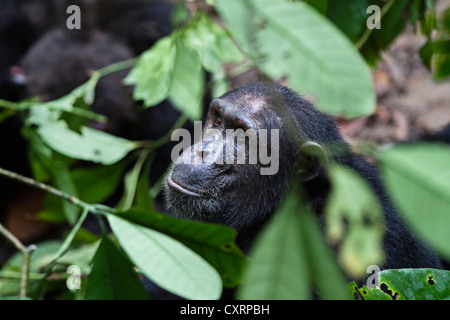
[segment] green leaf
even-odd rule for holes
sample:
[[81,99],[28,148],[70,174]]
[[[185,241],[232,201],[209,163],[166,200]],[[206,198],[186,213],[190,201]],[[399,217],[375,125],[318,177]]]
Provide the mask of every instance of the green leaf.
[[221,276],[225,287],[233,287],[240,282],[245,265],[246,257],[235,243],[235,239],[237,234],[235,230],[221,225],[204,223],[181,219],[177,219],[165,214],[137,209],[132,209],[118,214],[131,222],[156,230],[163,233],[179,241],[191,249],[198,254],[215,268]]
[[243,282],[238,292],[238,298],[243,299],[309,299],[312,287],[316,288],[320,298],[338,300],[350,298],[344,276],[334,260],[331,250],[324,240],[323,235],[313,214],[302,202],[297,187],[292,188],[273,218],[264,228],[258,237],[250,253],[251,260],[244,274]]
[[[219,0],[217,2],[219,12],[229,28],[233,33],[241,48],[252,48],[251,52],[260,59],[260,69],[273,79],[285,78],[290,86],[304,94],[312,95],[318,108],[327,113],[348,118],[354,118],[369,115],[375,110],[375,94],[369,69],[365,62],[349,39],[343,34],[324,17],[309,6],[302,2],[295,2],[264,0],[241,1],[237,0]],[[242,23],[236,20],[245,16]]]
[[255,47],[253,43],[254,37],[257,30],[256,24],[252,21],[254,13],[252,1],[230,0],[217,0],[215,3],[216,8],[221,17],[226,24],[228,29],[230,30],[234,38],[243,52],[248,56],[255,59]]
[[222,69],[222,62],[227,63],[239,63],[244,59],[242,54],[234,43],[227,31],[214,22],[207,14],[199,14],[194,21],[190,24],[188,28],[183,31],[183,43],[187,46],[197,51],[201,59],[203,65],[205,69],[213,73],[218,72]]
[[214,269],[200,257],[188,248],[179,242],[162,233],[134,224],[112,215],[107,216],[113,231],[121,245],[142,273],[161,287],[181,297],[188,299],[218,299],[222,292],[222,285],[220,277]]
[[371,3],[380,7],[382,16],[380,21],[381,27],[380,29],[372,29],[369,37],[360,50],[363,55],[370,64],[373,66],[378,59],[381,51],[387,48],[397,36],[401,33],[405,26],[408,19],[406,13],[408,6],[412,4],[412,1],[406,0],[397,0],[385,2],[380,0],[372,0]]
[[369,15],[366,13],[367,9],[370,4],[369,0],[347,1],[349,0],[333,0],[328,2],[327,11],[327,17],[342,31],[352,40],[356,40],[360,34],[362,30],[366,28],[366,21]]
[[181,41],[177,41],[176,46],[176,56],[173,73],[172,84],[170,91],[169,98],[176,109],[189,116],[190,119],[195,120],[201,119],[202,115],[202,107],[204,84],[204,75],[201,66],[200,57],[196,52],[184,45]]
[[351,277],[362,278],[366,273],[367,267],[371,265],[378,265],[382,263],[384,259],[383,241],[384,229],[384,221],[381,207],[377,198],[373,191],[362,178],[355,172],[343,166],[335,165],[329,169],[329,173],[331,180],[332,188],[325,211],[326,223],[326,234],[331,243],[336,245],[340,244],[339,255],[339,260],[342,266]]
[[302,228],[300,216],[303,212],[299,212],[300,204],[298,198],[292,192],[284,201],[272,220],[259,235],[249,255],[251,259],[244,273],[243,282],[239,288],[238,295],[238,299],[264,300],[305,299],[309,299],[309,284],[310,280],[306,250],[301,236]]
[[303,243],[305,244],[311,280],[314,287],[322,299],[335,300],[346,300],[350,298],[346,286],[346,280],[341,270],[336,263],[335,258],[330,248],[324,239],[322,229],[321,231],[315,217],[312,212],[307,211],[300,214],[302,229]]
[[398,146],[381,152],[380,162],[381,170],[390,195],[404,218],[414,231],[443,256],[450,258],[450,233],[448,232],[450,224],[450,216],[448,210],[450,206],[450,149],[447,145],[431,144]]
[[24,104],[24,109],[30,108],[33,109],[37,109],[41,108],[57,112],[57,114],[66,113],[92,120],[100,121],[101,122],[106,120],[105,116],[97,114],[87,109],[94,101],[96,86],[101,76],[100,72],[94,72],[88,81],[76,88],[68,94],[60,98],[44,103],[32,103]]
[[133,268],[134,267],[123,253],[118,249],[114,243],[106,237],[103,237],[96,254],[92,262],[93,264],[91,272],[88,277],[87,282],[85,300],[147,300],[149,297],[137,275]]
[[354,300],[392,300],[392,298],[391,297],[380,290],[372,290],[365,285],[361,286],[363,287],[358,287],[358,286],[355,281],[352,281],[352,282],[348,284],[348,288]]
[[138,143],[114,136],[107,133],[86,127],[81,127],[81,134],[69,129],[67,123],[58,119],[60,113],[51,111],[44,109],[32,109],[26,123],[29,126],[34,125],[38,127],[37,132],[44,142],[52,149],[70,158],[89,161],[109,165],[117,162],[123,158],[131,151],[139,147]]
[[113,165],[107,166],[100,165],[95,167],[81,168],[75,169],[71,171],[71,176],[78,193],[78,198],[89,203],[101,203],[103,202],[116,191],[121,181],[125,170],[129,162],[127,161],[121,161]]
[[133,96],[134,100],[142,100],[147,107],[156,105],[168,97],[170,88],[172,83],[172,77],[176,52],[176,47],[172,37],[168,36],[161,39],[150,49],[144,52],[140,57],[135,66],[124,80],[125,85],[135,85]]
[[326,0],[304,0],[305,3],[307,3],[314,8],[320,13],[324,15],[327,11],[328,1]]
[[[83,273],[89,273],[91,260],[94,256],[99,244],[97,241],[96,243],[87,244],[71,249],[63,256],[58,260],[58,264],[62,264],[66,266],[74,264],[78,266]],[[31,272],[38,272],[44,270],[54,258],[56,253],[60,248],[63,242],[58,240],[53,240],[49,241],[44,241],[36,244],[36,249],[31,256],[30,269]],[[22,262],[22,253],[15,253],[3,266],[3,270],[7,270],[20,271]]]
[[446,300],[450,299],[450,271],[433,269],[394,269],[390,270],[384,270],[379,273],[379,286],[371,290],[366,286],[358,290],[357,294],[355,295],[366,300],[442,300]]
[[[78,196],[77,192],[69,173],[69,166],[72,160],[61,155],[53,151],[47,146],[44,143],[35,130],[25,126],[22,130],[23,135],[28,139],[30,143],[29,158],[35,179],[38,181],[45,181],[51,179],[53,185],[57,188],[76,197]],[[71,224],[74,224],[78,216],[79,208],[73,204],[72,204],[60,198],[55,198],[49,207],[47,202],[44,210],[55,211],[64,215],[66,220]]]

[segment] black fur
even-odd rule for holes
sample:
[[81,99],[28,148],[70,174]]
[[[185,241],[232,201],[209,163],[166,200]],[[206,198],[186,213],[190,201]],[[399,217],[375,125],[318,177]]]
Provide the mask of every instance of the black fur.
[[[405,226],[392,206],[384,190],[376,168],[361,157],[352,153],[348,145],[341,136],[334,120],[316,109],[313,105],[288,89],[274,84],[255,83],[243,86],[230,92],[219,98],[235,108],[249,114],[259,127],[280,128],[280,161],[279,172],[273,176],[258,176],[249,165],[234,165],[224,168],[214,164],[192,168],[189,164],[175,165],[167,180],[173,179],[183,188],[207,196],[212,196],[205,191],[213,187],[218,188],[219,208],[208,212],[211,208],[207,206],[201,207],[204,202],[190,196],[172,184],[167,183],[167,197],[176,215],[195,219],[221,223],[237,228],[239,232],[238,241],[246,250],[263,223],[269,219],[284,196],[295,166],[304,155],[300,154],[295,141],[314,141],[326,148],[336,162],[351,168],[361,175],[375,191],[383,208],[386,224],[384,243],[386,258],[383,268],[421,268],[428,267],[441,268],[440,260],[417,239]],[[320,169],[315,176],[302,184],[318,216],[321,217],[328,197],[330,186],[325,170]],[[211,127],[211,119],[215,114],[210,108],[210,115],[204,127]],[[242,180],[242,176],[250,175],[247,185]],[[235,181],[240,181],[234,188],[228,189]],[[228,122],[227,127],[234,128],[234,124]],[[292,131],[296,131],[297,137],[292,136]]]
[[[21,66],[27,75],[27,96],[38,96],[44,101],[50,101],[61,97],[69,93],[74,89],[88,80],[92,72],[113,63],[129,59],[134,57],[128,48],[108,35],[98,30],[93,30],[86,34],[73,30],[55,29],[45,34],[41,39],[32,46],[27,54],[21,61]],[[131,96],[131,88],[123,86],[122,81],[127,71],[116,72],[101,78],[97,84],[94,102],[91,107],[93,111],[108,117],[107,123],[92,123],[92,126],[104,131],[131,139],[136,138],[136,132],[137,112]]]

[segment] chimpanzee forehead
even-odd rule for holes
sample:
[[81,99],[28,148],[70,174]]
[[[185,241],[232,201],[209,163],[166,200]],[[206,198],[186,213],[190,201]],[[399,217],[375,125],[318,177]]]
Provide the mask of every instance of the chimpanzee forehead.
[[247,95],[243,95],[238,98],[240,99],[236,99],[229,97],[224,97],[216,99],[212,101],[211,105],[219,108],[227,112],[240,111],[249,114],[256,114],[266,110],[270,108],[270,106],[264,97],[256,97],[253,95],[249,94]]

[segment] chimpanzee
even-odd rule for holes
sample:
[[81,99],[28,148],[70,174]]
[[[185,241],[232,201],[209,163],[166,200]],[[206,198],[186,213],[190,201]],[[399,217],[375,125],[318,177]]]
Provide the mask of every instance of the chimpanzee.
[[174,9],[174,5],[168,1],[154,0],[136,0],[132,1],[124,0],[98,0],[95,6],[96,10],[96,23],[100,29],[113,35],[122,41],[137,55],[150,48],[159,39],[170,34],[173,29],[171,18],[172,12]]
[[[110,36],[100,31],[94,29],[83,33],[73,30],[68,30],[57,28],[47,33],[36,43],[30,49],[20,64],[26,74],[27,82],[26,87],[28,96],[38,96],[45,101],[57,99],[69,93],[74,89],[88,80],[92,72],[113,63],[133,58],[133,55],[127,47]],[[128,71],[124,70],[105,76],[100,79],[96,88],[94,104],[90,107],[92,111],[108,116],[108,123],[93,123],[92,126],[104,131],[131,139],[135,138],[135,124],[137,120],[137,112],[131,96],[131,88],[123,86],[122,80]]]
[[[238,243],[246,250],[263,223],[269,219],[284,197],[291,178],[296,176],[294,172],[301,172],[302,186],[316,213],[321,217],[331,185],[321,162],[328,156],[338,163],[353,169],[362,176],[375,191],[383,208],[386,225],[384,244],[386,259],[383,269],[441,267],[440,260],[415,237],[404,225],[390,203],[384,191],[376,168],[361,157],[351,152],[349,145],[343,140],[333,119],[317,110],[313,105],[290,90],[280,85],[268,83],[256,83],[242,86],[212,101],[204,128],[204,139],[194,145],[183,153],[168,173],[165,189],[167,199],[175,216],[223,224],[236,228],[238,232]],[[226,149],[233,149],[240,137],[222,138],[212,134],[208,135],[208,130],[216,129],[225,137],[226,129],[239,129],[248,130],[279,129],[279,157],[278,172],[274,174],[261,174],[267,163],[261,163],[260,159],[255,163],[238,164],[218,159],[223,156]],[[272,150],[272,141],[269,137],[267,146]],[[209,157],[214,161],[203,161]],[[245,153],[250,150],[247,145]]]

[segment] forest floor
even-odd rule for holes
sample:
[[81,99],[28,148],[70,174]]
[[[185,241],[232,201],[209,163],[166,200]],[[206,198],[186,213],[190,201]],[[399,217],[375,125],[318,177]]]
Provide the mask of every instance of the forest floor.
[[349,122],[340,122],[342,132],[348,140],[366,140],[381,144],[393,143],[404,140],[415,139],[421,135],[436,131],[450,122],[450,81],[440,83],[433,81],[429,71],[422,62],[418,53],[420,48],[426,41],[424,37],[414,33],[410,27],[398,37],[388,50],[382,54],[382,59],[373,73],[375,89],[377,96],[377,106],[374,114],[369,117]]
[[[341,132],[350,141],[369,141],[379,144],[388,144],[406,140],[412,140],[418,138],[422,135],[437,131],[450,121],[450,81],[437,82],[433,80],[430,72],[423,63],[419,55],[419,51],[427,39],[419,33],[415,33],[410,24],[405,30],[382,55],[382,58],[373,72],[374,83],[377,96],[377,106],[374,114],[369,117],[349,122],[340,122]],[[438,12],[443,10],[450,4],[442,2]]]

